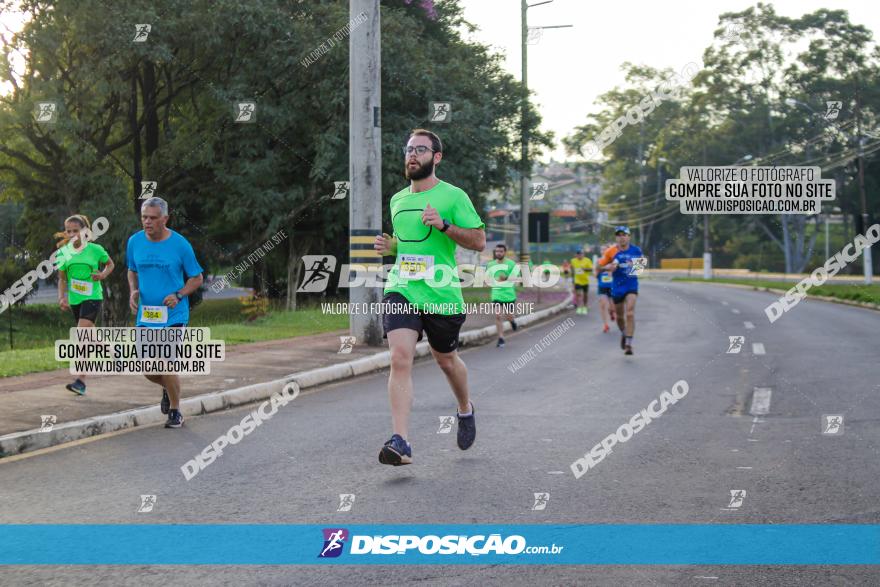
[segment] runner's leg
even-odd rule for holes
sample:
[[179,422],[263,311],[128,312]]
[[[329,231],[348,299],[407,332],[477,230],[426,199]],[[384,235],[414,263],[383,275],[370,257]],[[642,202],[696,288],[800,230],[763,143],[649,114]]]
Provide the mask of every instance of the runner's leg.
[[625,300],[615,304],[616,320],[619,328],[622,333],[625,333],[626,325],[626,316],[624,307],[625,305]]
[[180,380],[178,375],[174,374],[168,374],[166,375],[159,376],[160,381],[159,382],[167,391],[170,401],[170,407],[173,411],[179,409],[180,391]]
[[624,301],[626,316],[626,336],[630,339],[634,336],[635,324],[635,310],[637,295],[632,293],[626,295]]
[[[77,328],[94,328],[96,324],[92,321],[84,318],[80,318],[77,323]],[[77,374],[77,378],[85,383],[86,375],[81,373]]]
[[458,403],[458,409],[459,413],[466,413],[470,412],[470,404],[467,378],[468,374],[466,366],[459,356],[457,350],[447,353],[442,353],[438,352],[432,348],[431,351],[434,358],[438,365],[444,373],[450,385]]
[[408,328],[398,328],[387,333],[391,357],[390,373],[388,387],[391,409],[393,433],[399,435],[406,441],[408,433],[408,422],[412,406],[413,392],[412,369],[419,332]]

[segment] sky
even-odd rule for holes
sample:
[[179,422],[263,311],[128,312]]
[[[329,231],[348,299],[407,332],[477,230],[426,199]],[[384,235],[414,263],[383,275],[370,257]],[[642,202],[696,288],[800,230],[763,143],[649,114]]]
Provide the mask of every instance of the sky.
[[[544,30],[538,43],[528,46],[528,82],[543,118],[542,129],[555,132],[558,148],[543,158],[566,159],[560,140],[586,121],[598,96],[625,81],[619,65],[627,61],[660,69],[668,67],[679,73],[689,62],[700,63],[704,49],[713,42],[713,31],[718,28],[718,15],[728,12],[738,12],[758,3],[746,1],[703,1],[665,0],[661,2],[635,1],[556,0],[528,9],[528,25],[535,26],[572,24],[573,28]],[[465,19],[478,27],[472,38],[495,49],[506,56],[506,70],[521,79],[521,0],[462,0]],[[771,2],[778,14],[796,18],[821,8],[849,11],[851,22],[864,25],[876,35],[880,32],[880,3],[862,1],[778,0]],[[533,5],[541,0],[528,0]]]
[[[585,122],[598,96],[624,81],[620,66],[625,61],[681,71],[688,63],[699,63],[704,49],[713,42],[713,32],[718,26],[718,15],[727,12],[739,12],[757,2],[732,0],[712,1],[665,0],[661,2],[622,0],[607,2],[592,0],[554,0],[548,4],[532,7],[528,12],[529,26],[574,25],[570,28],[544,30],[537,42],[528,47],[529,83],[543,118],[542,129],[554,131],[557,149],[545,154],[544,160],[565,160],[567,156],[561,146],[561,139]],[[505,55],[505,68],[517,78],[521,78],[520,0],[463,0],[464,17],[479,28],[471,37]],[[772,3],[779,14],[795,17],[823,8],[848,11],[852,22],[864,25],[876,35],[880,30],[880,3],[863,1],[799,0],[777,0]],[[0,30],[8,36],[7,27],[17,31],[21,25],[20,14],[0,14]],[[0,86],[0,94],[12,89]],[[542,0],[528,0],[532,5]]]

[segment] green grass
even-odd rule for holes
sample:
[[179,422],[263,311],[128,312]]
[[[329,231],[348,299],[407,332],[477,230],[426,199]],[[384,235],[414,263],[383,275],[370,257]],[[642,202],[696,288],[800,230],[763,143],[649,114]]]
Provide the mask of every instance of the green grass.
[[[822,296],[861,302],[880,304],[880,284],[867,285],[863,284],[824,284],[826,285],[812,287],[808,290],[808,295]],[[716,278],[708,281],[712,282],[737,284],[762,288],[769,288],[787,290],[793,287],[797,282],[726,278]],[[691,278],[675,277],[673,281],[690,281],[701,282],[705,280],[697,278]]]
[[0,377],[6,377],[38,372],[51,371],[65,366],[68,364],[56,362],[54,356],[54,347],[35,348],[0,352]]

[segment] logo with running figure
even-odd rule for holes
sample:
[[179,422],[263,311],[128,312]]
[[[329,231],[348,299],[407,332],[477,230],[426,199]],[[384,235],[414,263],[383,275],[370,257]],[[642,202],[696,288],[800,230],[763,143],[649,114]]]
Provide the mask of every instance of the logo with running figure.
[[347,512],[351,510],[355,501],[355,494],[339,494],[340,502],[336,512]]
[[746,496],[746,490],[730,490],[730,500],[727,508],[736,509],[741,507]]
[[539,43],[542,37],[543,33],[543,27],[528,27],[528,31],[527,42],[528,45],[535,45]]
[[344,542],[348,539],[349,535],[348,530],[341,528],[322,529],[324,537],[323,547],[317,558],[335,558],[340,556],[343,551]]
[[234,123],[251,123],[256,122],[256,103],[253,101],[246,101],[237,101],[233,103],[234,115]]
[[48,124],[53,124],[57,122],[57,102],[39,102],[35,104],[34,113],[34,118],[37,123]]
[[429,122],[446,123],[451,122],[451,103],[447,102],[429,102]]
[[531,189],[530,200],[543,200],[545,195],[548,188],[548,183],[544,182],[541,182],[532,184]]
[[141,503],[137,511],[139,513],[148,513],[152,511],[156,503],[157,495],[141,495]]
[[636,276],[642,275],[647,265],[647,257],[635,257],[631,259],[629,275]]
[[135,24],[136,32],[132,42],[146,42],[151,31],[151,24]]
[[352,351],[356,342],[356,336],[346,336],[342,335],[344,336],[340,336],[340,348],[337,354],[350,354]]
[[722,34],[720,38],[723,40],[728,40],[732,42],[736,42],[740,40],[740,37],[744,29],[743,25],[738,23],[730,23]]
[[147,199],[156,196],[157,182],[155,181],[141,181],[141,193],[138,199]]
[[334,192],[330,199],[345,199],[350,191],[350,182],[346,181],[341,181],[337,182],[334,182]]
[[744,336],[729,336],[729,347],[726,352],[728,354],[736,354],[740,353],[744,345]]
[[53,428],[57,420],[56,415],[41,415],[41,425],[39,431],[42,432],[50,432]]
[[439,434],[443,434],[450,433],[453,427],[454,419],[452,416],[439,416],[440,426],[437,432]]
[[839,435],[843,434],[844,426],[844,416],[839,414],[835,415],[822,415],[822,435]]
[[842,101],[826,101],[826,111],[823,116],[825,120],[830,121],[836,120],[840,113],[841,109],[843,105]]
[[542,492],[540,493],[534,493],[534,503],[531,509],[535,511],[545,510],[549,502],[550,494],[546,492]]
[[336,266],[336,258],[332,255],[303,255],[302,260],[305,268],[305,272],[302,283],[296,291],[299,293],[319,293],[325,291],[329,283],[330,276],[334,273]]

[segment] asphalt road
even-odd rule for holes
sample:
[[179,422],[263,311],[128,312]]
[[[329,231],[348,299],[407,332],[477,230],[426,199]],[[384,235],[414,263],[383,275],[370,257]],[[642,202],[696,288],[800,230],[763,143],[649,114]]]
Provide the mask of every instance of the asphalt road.
[[[509,337],[505,349],[485,346],[465,351],[478,423],[477,443],[467,453],[457,450],[454,434],[438,434],[440,418],[454,414],[455,406],[442,373],[429,359],[415,368],[416,398],[411,425],[414,465],[396,468],[378,465],[377,452],[390,433],[385,372],[305,393],[187,483],[179,467],[243,417],[247,409],[189,419],[181,431],[153,426],[0,464],[0,523],[296,523],[300,524],[453,523],[879,523],[880,369],[877,352],[880,313],[829,303],[804,301],[772,325],[763,313],[773,294],[696,283],[645,282],[638,303],[634,357],[623,356],[616,334],[602,334],[596,309],[585,317],[572,313]],[[350,584],[525,585],[554,584],[736,585],[879,584],[880,572],[869,567],[537,566],[459,566],[279,567],[10,567],[1,570],[3,585],[159,585]],[[572,462],[682,378],[689,384],[688,395],[577,480],[569,469]],[[514,374],[506,367],[568,317],[576,325]],[[824,414],[844,415],[843,434],[822,435]],[[137,513],[141,494],[156,494],[158,503],[151,513]],[[351,512],[336,512],[342,492],[357,495]],[[532,511],[535,492],[550,492],[546,510]],[[740,354],[728,353],[729,335],[746,337]],[[740,507],[730,507],[730,490],[746,490]],[[768,408],[758,419],[748,413],[754,401]]]

